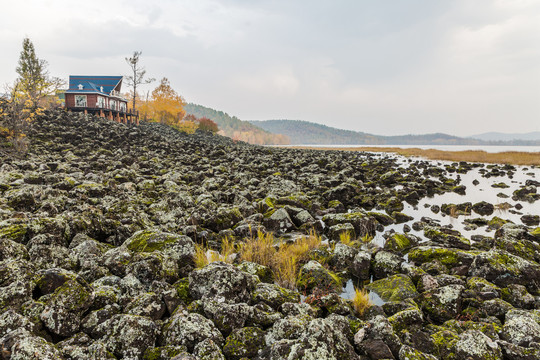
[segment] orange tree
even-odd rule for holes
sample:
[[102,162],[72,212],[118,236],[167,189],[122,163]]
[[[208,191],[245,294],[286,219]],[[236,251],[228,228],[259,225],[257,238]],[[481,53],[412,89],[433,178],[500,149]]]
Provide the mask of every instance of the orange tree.
[[199,124],[198,127],[200,130],[209,132],[216,133],[219,131],[218,125],[213,121],[210,119],[206,117],[202,117],[196,120]]
[[172,88],[168,79],[167,78],[163,78],[158,86],[152,91],[152,95],[150,100],[141,105],[141,112],[148,114],[149,118],[156,122],[160,122],[160,123],[174,126],[178,126],[185,115],[184,107],[185,103],[184,99]]

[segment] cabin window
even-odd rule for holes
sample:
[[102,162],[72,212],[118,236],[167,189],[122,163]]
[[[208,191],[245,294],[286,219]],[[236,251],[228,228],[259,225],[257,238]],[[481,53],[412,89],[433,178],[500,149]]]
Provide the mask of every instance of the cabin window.
[[105,106],[105,98],[104,98],[100,96],[98,96],[97,99],[97,107],[100,108],[104,108]]
[[116,110],[116,101],[111,99],[110,102],[110,109],[115,110]]
[[120,107],[120,111],[126,112],[126,107],[127,109],[126,103],[122,102],[119,103]]
[[78,107],[87,107],[87,96],[85,95],[75,95],[75,106]]

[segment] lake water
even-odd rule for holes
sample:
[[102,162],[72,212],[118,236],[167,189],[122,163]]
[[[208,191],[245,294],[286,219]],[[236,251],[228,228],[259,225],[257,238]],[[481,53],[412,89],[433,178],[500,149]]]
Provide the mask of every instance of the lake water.
[[[462,195],[452,192],[422,198],[417,205],[412,205],[405,202],[403,213],[413,217],[413,220],[400,224],[394,224],[384,227],[384,232],[393,231],[403,234],[405,224],[410,228],[410,233],[419,237],[422,242],[429,240],[424,236],[423,230],[416,231],[412,228],[414,222],[420,220],[423,216],[428,217],[439,223],[440,226],[447,226],[459,231],[464,237],[470,240],[473,235],[481,235],[493,237],[495,231],[487,226],[480,226],[475,228],[466,222],[465,220],[482,217],[489,220],[496,216],[522,225],[521,216],[526,215],[540,215],[540,201],[530,202],[513,200],[512,196],[514,191],[524,186],[527,180],[533,180],[540,181],[540,167],[516,166],[511,175],[484,177],[481,172],[486,166],[469,170],[466,174],[446,173],[446,177],[454,179],[460,178],[460,184],[466,187],[466,194]],[[474,203],[486,200],[497,207],[493,214],[481,216],[472,211],[470,215],[463,215],[452,217],[439,212],[434,213],[431,209],[431,205],[456,204],[468,202]],[[354,287],[360,288],[364,285],[360,282],[355,282],[349,279],[342,290],[341,296],[346,299],[352,299],[354,295]],[[387,154],[383,156],[395,157],[399,166],[406,169],[411,165],[411,161],[403,156]],[[372,242],[383,248],[386,241],[382,232],[377,232]],[[369,292],[371,302],[380,306],[384,301],[373,292]],[[441,168],[452,162],[447,161],[425,160],[428,162]],[[504,188],[492,187],[502,181],[509,187]],[[403,191],[403,186],[397,185],[392,189],[397,192]],[[511,206],[508,210],[502,205],[506,203]],[[517,204],[521,205],[520,209],[515,208]],[[439,180],[435,177],[429,177],[433,180]]]
[[411,148],[428,149],[432,149],[446,151],[456,151],[475,150],[479,150],[491,153],[507,152],[511,151],[516,152],[540,152],[540,146],[495,146],[461,145],[318,145],[309,144],[305,145],[279,145],[279,147],[299,146],[304,147],[311,147],[315,148],[319,147],[336,148],[378,147],[384,148],[387,147]]

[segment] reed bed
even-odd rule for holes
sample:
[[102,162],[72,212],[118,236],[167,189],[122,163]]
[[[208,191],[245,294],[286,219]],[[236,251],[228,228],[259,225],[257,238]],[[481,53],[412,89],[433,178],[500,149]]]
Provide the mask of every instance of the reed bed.
[[416,156],[426,158],[432,160],[461,161],[484,163],[494,163],[518,165],[540,165],[540,152],[510,152],[490,153],[480,150],[452,151],[447,151],[431,149],[410,148],[388,147],[355,147],[351,148],[309,147],[293,147],[291,148],[322,150],[357,151],[380,152],[385,152],[394,153],[405,156]]

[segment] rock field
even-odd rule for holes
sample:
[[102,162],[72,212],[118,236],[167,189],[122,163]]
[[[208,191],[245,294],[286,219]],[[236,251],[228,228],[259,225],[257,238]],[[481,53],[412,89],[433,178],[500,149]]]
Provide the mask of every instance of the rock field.
[[[428,216],[414,218],[406,211],[424,199],[447,193],[466,194],[475,190],[462,184],[456,175],[479,171],[479,176],[500,178],[499,189],[520,170],[514,166],[465,163],[443,163],[368,153],[285,149],[255,146],[204,133],[187,135],[159,124],[144,124],[134,127],[76,114],[50,111],[34,122],[28,136],[31,144],[28,154],[20,157],[0,148],[0,359],[106,359],[189,360],[367,359],[540,360],[540,181],[531,175],[506,199],[513,214],[518,214],[522,203],[539,211],[520,215],[521,221],[509,221],[489,202],[432,205],[428,211],[457,219],[467,215],[467,234]],[[228,262],[217,261],[196,269],[194,258],[198,244],[220,251],[224,237],[240,243],[257,231],[291,242],[312,230],[324,238],[326,246],[301,263],[295,287],[279,287],[269,267],[243,261],[234,253]],[[348,281],[367,288],[378,301],[361,315],[356,312],[340,285]],[[339,241],[343,231],[365,241],[354,246]],[[382,243],[366,242],[374,236],[383,239]]]

